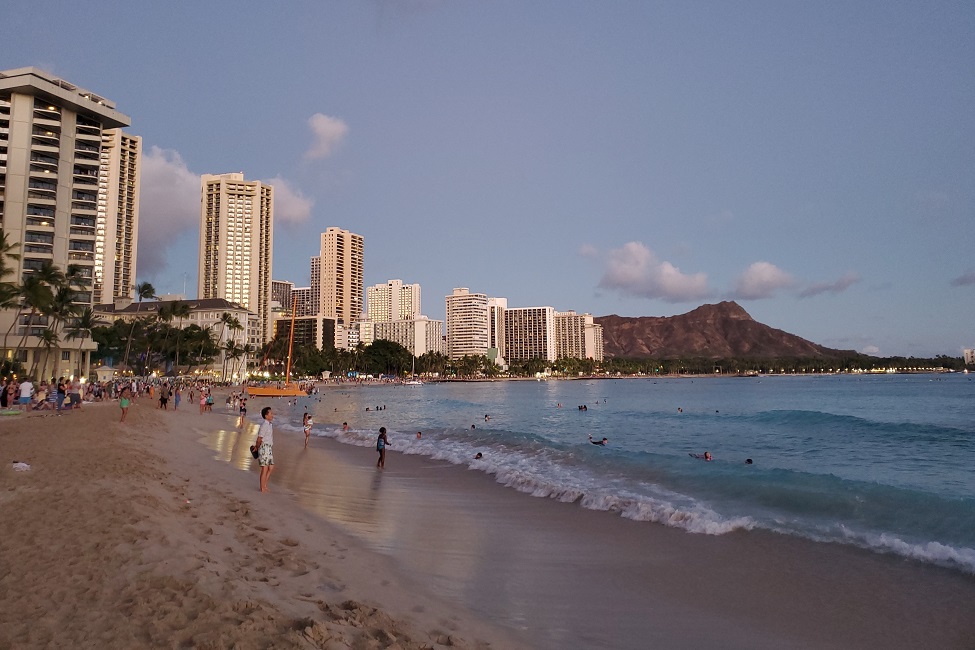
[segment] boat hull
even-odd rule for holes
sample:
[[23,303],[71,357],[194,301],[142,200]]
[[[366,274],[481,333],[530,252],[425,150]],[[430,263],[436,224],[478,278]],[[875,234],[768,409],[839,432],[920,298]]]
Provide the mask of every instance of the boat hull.
[[274,387],[247,387],[246,391],[249,397],[284,397],[307,396],[307,391],[293,387],[278,388]]

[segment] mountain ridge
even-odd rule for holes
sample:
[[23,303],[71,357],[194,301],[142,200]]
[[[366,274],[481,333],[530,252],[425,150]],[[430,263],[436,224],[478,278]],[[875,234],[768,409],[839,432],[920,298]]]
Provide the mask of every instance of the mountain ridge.
[[738,357],[745,358],[770,357],[831,358],[859,354],[855,351],[831,349],[756,321],[735,301],[724,301],[716,304],[705,304],[687,313],[668,317],[624,317],[613,314],[594,318],[595,322],[603,326],[604,352],[606,357],[641,358],[657,358],[661,359],[683,357],[725,358]]

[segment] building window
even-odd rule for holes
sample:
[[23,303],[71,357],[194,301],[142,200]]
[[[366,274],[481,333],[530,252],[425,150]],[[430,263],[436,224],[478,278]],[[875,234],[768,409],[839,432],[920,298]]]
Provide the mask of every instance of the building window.
[[71,352],[69,351],[62,351],[61,356],[61,360],[64,361],[70,361],[71,359]]

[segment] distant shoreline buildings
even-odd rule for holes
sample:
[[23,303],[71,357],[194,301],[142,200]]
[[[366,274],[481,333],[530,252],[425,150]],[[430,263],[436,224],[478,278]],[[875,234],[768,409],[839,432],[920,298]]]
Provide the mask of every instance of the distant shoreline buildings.
[[[248,357],[275,336],[288,331],[293,311],[296,340],[320,348],[353,348],[383,339],[398,343],[417,356],[435,352],[456,360],[466,355],[484,355],[499,366],[535,358],[553,361],[561,355],[602,360],[601,330],[590,315],[556,311],[551,307],[508,308],[507,300],[459,289],[446,297],[447,317],[441,322],[422,315],[421,286],[396,279],[364,287],[364,239],[360,234],[332,226],[320,234],[319,254],[311,258],[309,287],[273,278],[274,187],[236,172],[200,176],[199,270],[196,300],[173,296],[192,305],[190,320],[222,332],[218,346],[251,346],[240,370],[246,373]],[[51,264],[82,279],[72,296],[74,305],[95,307],[102,316],[130,319],[158,312],[165,300],[130,310],[136,282],[142,139],[121,130],[132,123],[111,101],[32,67],[0,72],[0,227],[21,258],[4,261],[17,279],[42,273]],[[58,375],[88,374],[89,355],[96,347],[90,338],[48,363],[44,340],[51,319],[25,308],[0,312],[0,327],[11,332],[4,345],[5,356]],[[227,319],[240,326],[226,328]]]

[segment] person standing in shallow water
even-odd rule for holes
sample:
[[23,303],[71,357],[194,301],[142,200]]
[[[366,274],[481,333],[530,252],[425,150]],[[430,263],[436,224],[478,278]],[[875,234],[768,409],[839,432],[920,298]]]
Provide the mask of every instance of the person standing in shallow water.
[[386,446],[390,444],[387,435],[385,426],[379,429],[379,434],[377,440],[377,449],[379,456],[377,463],[377,468],[384,468],[385,460]]
[[273,413],[271,407],[264,407],[261,412],[262,420],[258,433],[257,441],[255,445],[258,449],[258,461],[260,468],[260,477],[259,479],[261,492],[268,492],[268,484],[269,478],[274,468],[273,451]]

